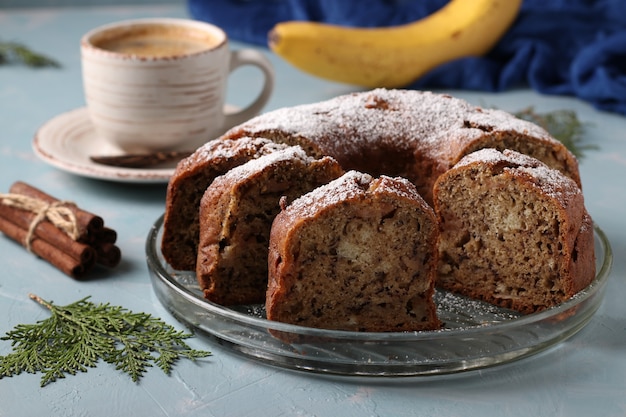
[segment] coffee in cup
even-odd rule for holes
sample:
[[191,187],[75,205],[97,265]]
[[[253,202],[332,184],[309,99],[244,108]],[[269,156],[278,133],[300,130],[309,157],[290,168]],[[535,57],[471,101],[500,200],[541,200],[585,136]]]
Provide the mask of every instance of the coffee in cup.
[[214,35],[208,32],[180,26],[155,23],[132,26],[123,31],[116,31],[104,32],[99,36],[93,37],[91,42],[95,47],[113,52],[147,58],[188,55],[217,47],[223,38]]
[[[274,78],[272,66],[262,53],[252,49],[230,50],[226,34],[220,28],[207,23],[184,19],[157,18],[118,22],[95,29],[86,34],[81,41],[81,51],[85,97],[89,114],[98,135],[126,152],[143,152],[174,149],[193,149],[218,136],[224,131],[258,114],[268,100],[272,90]],[[244,65],[254,65],[261,69],[264,76],[264,84],[258,96],[249,106],[239,111],[225,112],[224,107],[228,76],[234,69]]]

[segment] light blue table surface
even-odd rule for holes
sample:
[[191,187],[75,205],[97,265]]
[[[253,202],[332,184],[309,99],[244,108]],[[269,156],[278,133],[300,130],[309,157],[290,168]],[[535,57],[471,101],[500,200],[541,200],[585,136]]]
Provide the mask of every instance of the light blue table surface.
[[[25,374],[0,380],[0,416],[287,416],[547,416],[626,416],[626,215],[626,118],[598,112],[583,102],[570,98],[544,97],[528,90],[503,94],[452,92],[475,103],[515,111],[533,105],[536,110],[573,109],[588,126],[584,142],[597,145],[599,149],[587,151],[580,165],[587,207],[597,224],[606,231],[616,257],[604,300],[591,322],[574,337],[541,354],[506,365],[456,376],[388,379],[336,377],[285,370],[265,365],[232,353],[204,336],[188,339],[192,347],[211,350],[215,355],[199,362],[180,361],[169,378],[157,368],[151,369],[138,384],[106,363],[40,389],[38,375]],[[149,228],[164,210],[165,185],[115,183],[78,177],[50,166],[38,159],[31,148],[34,133],[44,123],[58,114],[83,106],[78,40],[84,32],[98,25],[127,18],[157,16],[182,17],[188,15],[183,3],[153,5],[40,8],[0,8],[0,39],[17,41],[58,58],[63,68],[33,70],[20,66],[0,66],[0,192],[6,192],[14,181],[26,181],[55,196],[77,202],[79,206],[101,215],[119,234],[118,243],[123,252],[123,263],[113,271],[96,273],[94,279],[82,282],[74,281],[3,236],[0,241],[0,335],[21,323],[31,323],[48,317],[48,312],[27,297],[32,292],[62,305],[89,295],[97,302],[105,302],[156,315],[180,329],[186,329],[167,312],[153,293],[145,261],[144,244]],[[349,87],[322,81],[298,72],[267,51],[277,70],[277,86],[267,109],[323,100],[353,90]],[[228,103],[245,105],[255,87],[257,73],[243,70],[232,77]],[[0,356],[10,352],[9,342],[0,342]]]

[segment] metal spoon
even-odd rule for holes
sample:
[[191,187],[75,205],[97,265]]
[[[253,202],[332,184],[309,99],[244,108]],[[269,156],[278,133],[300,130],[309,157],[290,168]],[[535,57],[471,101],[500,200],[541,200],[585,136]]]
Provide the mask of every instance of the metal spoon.
[[142,154],[128,154],[104,156],[89,156],[92,161],[100,164],[118,167],[133,168],[145,168],[174,161],[180,160],[188,156],[193,152],[189,151],[159,151],[157,152]]

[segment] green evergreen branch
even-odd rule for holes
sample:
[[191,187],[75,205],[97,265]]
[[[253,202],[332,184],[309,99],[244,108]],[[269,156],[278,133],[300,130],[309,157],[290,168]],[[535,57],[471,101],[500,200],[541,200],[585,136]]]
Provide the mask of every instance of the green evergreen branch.
[[0,378],[9,377],[25,372],[30,373],[42,373],[41,387],[60,378],[95,367],[100,359],[115,366],[117,370],[125,371],[136,383],[153,363],[169,375],[174,364],[182,357],[193,360],[211,355],[210,352],[192,349],[183,341],[193,335],[175,329],[161,320],[144,313],[134,313],[119,306],[112,306],[108,303],[104,304],[95,304],[89,301],[87,297],[65,306],[58,306],[35,295],[30,295],[31,298],[47,308],[51,313],[50,317],[32,324],[18,324],[0,340],[11,340],[13,352],[5,356],[0,356]]
[[545,113],[537,113],[532,106],[517,112],[513,114],[517,117],[532,122],[542,127],[547,131],[555,138],[560,141],[578,158],[582,158],[586,150],[597,149],[596,145],[582,143],[585,130],[585,125],[578,118],[575,112],[571,110],[557,110]]
[[42,54],[33,51],[24,45],[16,42],[0,42],[0,65],[5,64],[19,63],[33,68],[50,67],[60,67],[60,65],[57,61]]

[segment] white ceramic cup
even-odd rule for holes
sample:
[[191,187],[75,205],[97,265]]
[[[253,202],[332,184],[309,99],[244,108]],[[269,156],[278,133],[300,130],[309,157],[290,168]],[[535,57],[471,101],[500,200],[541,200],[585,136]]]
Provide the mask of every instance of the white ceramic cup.
[[[99,138],[106,140],[127,152],[144,152],[175,149],[193,150],[204,143],[217,137],[226,130],[249,119],[259,113],[270,97],[274,84],[274,74],[271,62],[260,52],[252,49],[230,50],[227,37],[223,30],[211,24],[186,19],[153,18],[118,22],[99,27],[85,34],[81,40],[81,54],[84,92],[89,115]],[[264,83],[259,94],[248,107],[240,110],[224,110],[228,75],[235,69],[244,65],[258,66],[264,76]]]

